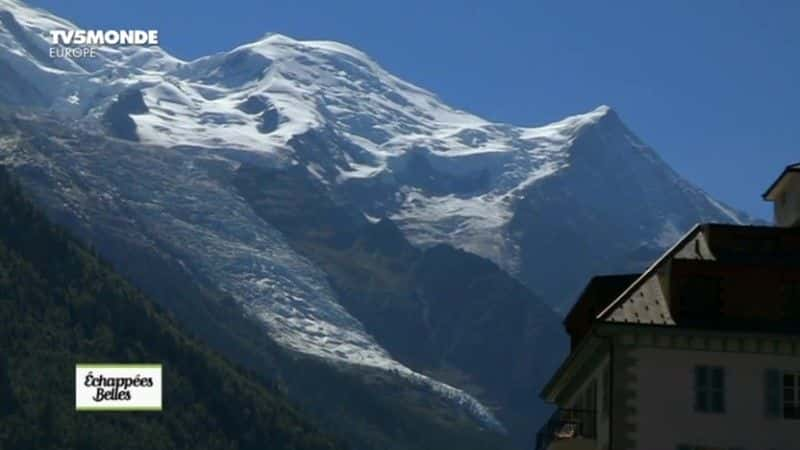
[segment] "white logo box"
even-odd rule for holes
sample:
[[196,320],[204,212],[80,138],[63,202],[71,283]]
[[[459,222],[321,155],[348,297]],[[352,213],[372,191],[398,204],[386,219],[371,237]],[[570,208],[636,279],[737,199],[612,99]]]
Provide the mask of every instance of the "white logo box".
[[75,371],[75,407],[77,411],[162,411],[162,364],[88,364],[76,364]]

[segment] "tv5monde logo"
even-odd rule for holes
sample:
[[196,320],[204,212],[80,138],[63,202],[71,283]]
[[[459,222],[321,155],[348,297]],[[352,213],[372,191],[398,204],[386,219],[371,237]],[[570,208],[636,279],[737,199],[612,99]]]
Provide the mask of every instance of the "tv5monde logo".
[[138,46],[155,46],[159,44],[158,30],[98,30],[64,29],[62,30],[49,30],[50,39],[49,58],[93,58],[97,56],[97,49],[103,47]]
[[75,411],[162,411],[162,364],[87,364],[76,364],[75,371]]

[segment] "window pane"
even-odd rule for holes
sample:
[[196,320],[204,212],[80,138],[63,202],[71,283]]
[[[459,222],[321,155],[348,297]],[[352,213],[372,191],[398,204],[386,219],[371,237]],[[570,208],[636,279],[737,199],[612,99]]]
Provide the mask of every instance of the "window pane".
[[695,368],[695,385],[696,389],[702,389],[708,387],[708,380],[707,367],[703,366],[699,366]]
[[793,404],[786,403],[784,406],[784,418],[789,419],[800,419],[800,408],[799,408]]
[[715,367],[712,371],[712,387],[715,389],[724,389],[724,376],[723,369],[719,367]]
[[714,391],[712,395],[712,399],[711,412],[724,412],[724,396],[722,391]]
[[709,408],[707,394],[708,392],[704,390],[695,390],[695,408],[697,411],[706,412]]

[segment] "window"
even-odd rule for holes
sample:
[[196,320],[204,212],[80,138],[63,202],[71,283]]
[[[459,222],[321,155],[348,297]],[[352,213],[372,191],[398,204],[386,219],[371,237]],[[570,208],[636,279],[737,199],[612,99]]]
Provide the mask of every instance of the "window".
[[800,419],[800,372],[785,372],[783,375],[783,414],[785,419]]
[[800,371],[782,371],[771,369],[766,373],[766,411],[768,417],[781,417],[785,419],[796,420],[800,420]]
[[725,376],[723,367],[701,366],[695,367],[695,411],[707,413],[723,413],[725,410]]

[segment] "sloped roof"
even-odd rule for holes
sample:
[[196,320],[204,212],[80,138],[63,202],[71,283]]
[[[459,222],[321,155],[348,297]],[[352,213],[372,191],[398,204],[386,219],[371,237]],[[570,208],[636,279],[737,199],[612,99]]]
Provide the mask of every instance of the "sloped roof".
[[800,268],[800,229],[759,226],[748,226],[721,224],[704,224],[696,226],[685,235],[597,315],[595,319],[610,322],[669,325],[676,325],[676,320],[672,315],[668,297],[656,274],[671,260],[695,260],[729,267],[733,264],[742,267],[752,267],[761,270],[768,268],[786,268],[793,270]]
[[658,277],[653,276],[648,278],[629,295],[604,317],[605,321],[612,322],[646,324],[651,325],[676,325],[676,320],[671,311],[668,298],[662,287]]

